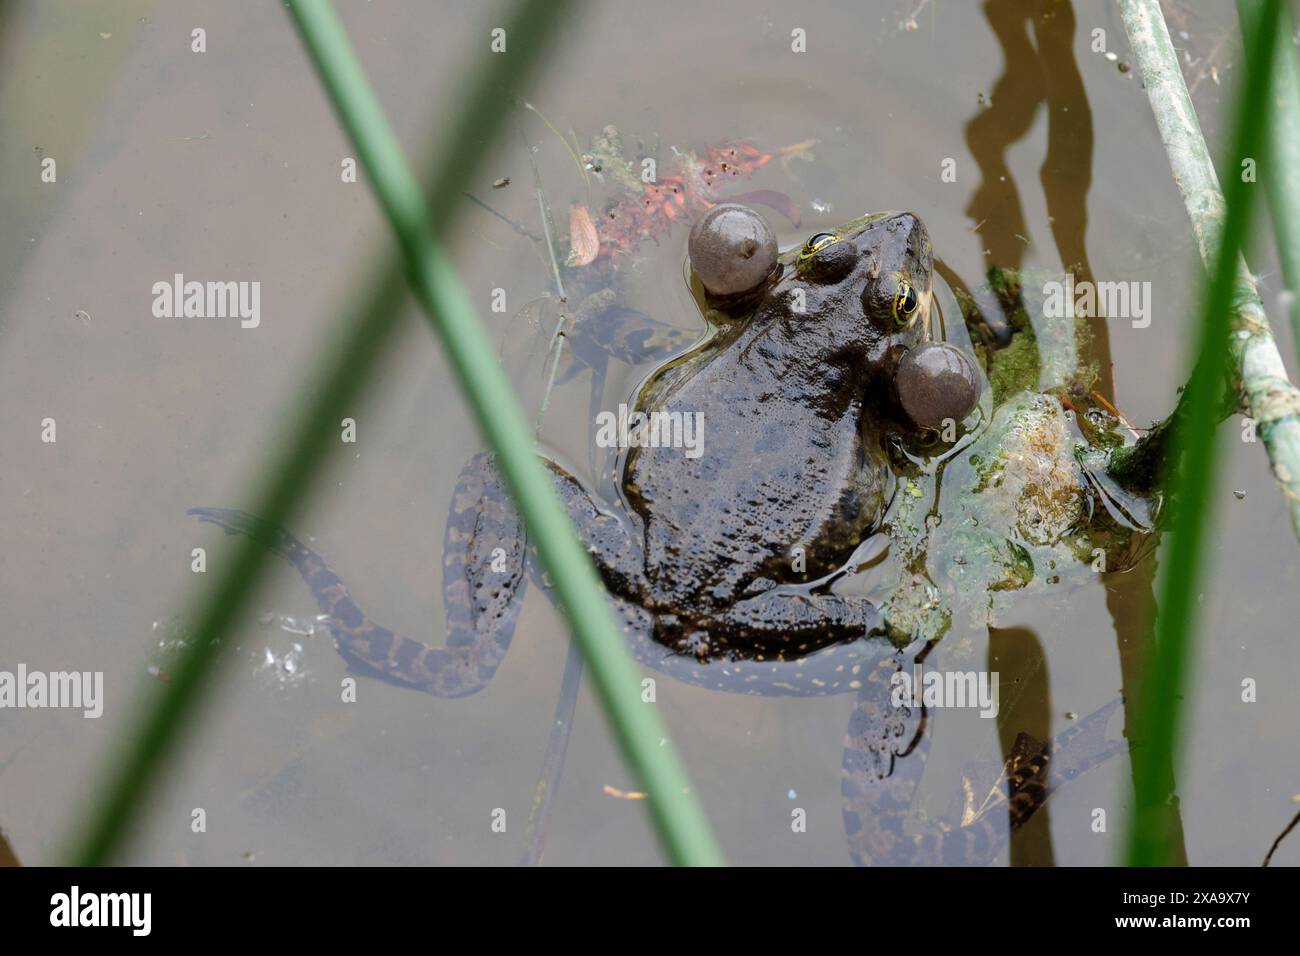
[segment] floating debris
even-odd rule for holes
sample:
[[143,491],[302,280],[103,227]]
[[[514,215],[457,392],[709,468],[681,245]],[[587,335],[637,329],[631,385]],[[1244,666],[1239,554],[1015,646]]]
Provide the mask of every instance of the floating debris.
[[497,189],[505,188],[511,184],[511,179],[508,177],[503,177],[496,180],[492,183],[492,188]]
[[569,221],[570,265],[581,266],[589,265],[597,258],[600,248],[600,243],[595,225],[586,207],[579,202],[570,204],[569,213]]
[[328,615],[321,614],[308,621],[283,614],[279,618],[279,627],[283,632],[304,636],[314,636],[320,629],[328,629],[328,623],[330,619]]
[[604,785],[602,789],[605,794],[619,799],[632,800],[640,800],[644,799],[649,795],[643,792],[629,791],[624,791],[610,785]]
[[307,673],[303,665],[304,650],[302,644],[294,642],[288,651],[278,654],[270,646],[263,649],[261,661],[255,669],[257,675],[264,678],[269,677],[271,682],[283,688],[298,686],[306,680]]

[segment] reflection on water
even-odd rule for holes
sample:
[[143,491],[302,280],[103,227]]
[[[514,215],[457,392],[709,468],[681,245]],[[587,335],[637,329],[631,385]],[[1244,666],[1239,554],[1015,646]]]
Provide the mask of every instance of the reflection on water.
[[[110,707],[95,729],[30,712],[0,722],[1,827],[24,862],[51,862],[89,774],[127,723],[127,697],[149,681],[154,620],[169,620],[197,538],[185,508],[227,500],[263,454],[282,407],[368,250],[388,240],[363,187],[338,182],[345,147],[282,13],[171,3],[78,17],[55,5],[5,6],[0,115],[14,148],[1,156],[9,254],[0,260],[0,446],[4,449],[0,599],[9,623],[0,661],[105,671]],[[1151,280],[1159,302],[1151,330],[1094,322],[1100,392],[1140,423],[1167,413],[1180,381],[1182,316],[1196,280],[1184,217],[1139,87],[1088,46],[1095,28],[1122,54],[1123,37],[1108,12],[1064,3],[994,1],[981,5],[932,3],[908,31],[912,2],[849,9],[756,2],[715,5],[600,5],[572,29],[549,77],[528,95],[572,144],[615,124],[665,155],[735,139],[773,147],[816,139],[815,161],[766,166],[746,188],[785,192],[803,206],[799,228],[772,216],[783,247],[869,209],[912,208],[926,220],[950,285],[976,288],[990,265]],[[528,846],[540,764],[546,764],[546,863],[622,863],[659,859],[640,804],[607,795],[634,789],[585,687],[569,716],[563,626],[534,593],[510,654],[487,692],[463,701],[439,701],[363,679],[351,709],[337,704],[344,667],[326,640],[259,624],[261,613],[310,629],[314,607],[294,575],[276,572],[240,631],[241,660],[172,773],[132,860],[157,863],[515,863]],[[1224,442],[1226,486],[1245,490],[1219,529],[1220,556],[1201,610],[1208,634],[1180,787],[1189,855],[1197,862],[1255,863],[1284,821],[1300,751],[1286,694],[1267,682],[1300,666],[1288,624],[1300,613],[1294,548],[1256,448]],[[479,443],[434,346],[414,322],[407,347],[362,410],[358,454],[331,464],[328,486],[307,527],[376,618],[434,644],[444,640],[437,581],[447,503],[460,464]],[[846,863],[838,773],[848,700],[773,701],[716,694],[660,680],[658,698],[731,859],[740,863]],[[922,810],[940,813],[970,752],[1009,754],[1019,729],[1045,739],[1134,682],[1155,560],[1079,587],[1066,615],[1031,600],[980,640],[988,663],[1021,688],[997,725],[943,713],[926,773]],[[454,100],[467,55],[493,16],[476,8],[411,2],[345,8],[347,24],[406,147]],[[512,225],[474,206],[454,252],[530,409],[539,406],[552,325],[519,310],[552,289],[550,266]],[[1115,859],[1127,767],[1117,760],[1061,795],[1011,848],[1013,863],[1102,863]],[[557,212],[593,199],[569,148],[527,116],[528,152],[510,137],[467,189],[534,236],[541,235],[529,153]],[[175,272],[261,281],[263,321],[257,330],[152,318],[148,288]],[[702,327],[682,274],[686,229],[674,223],[621,276],[620,305],[678,330]],[[552,395],[542,439],[571,462],[592,461],[591,409],[627,395],[646,369],[578,368]],[[1180,5],[1198,74],[1223,53]],[[58,446],[32,451],[31,424],[53,414],[60,422]],[[180,42],[197,21],[221,41],[200,58]],[[59,158],[59,185],[40,185],[33,156]],[[1261,679],[1261,702],[1243,708],[1235,691],[1243,676]],[[188,829],[196,805],[222,824],[201,837]],[[811,821],[806,834],[790,833],[791,793]],[[573,729],[567,757],[549,733],[556,716]],[[1095,807],[1108,809],[1108,833],[1088,829]],[[806,30],[808,53],[790,52],[793,28]],[[508,812],[506,835],[489,827],[495,807]],[[956,159],[956,183],[940,180],[943,158]],[[489,308],[498,287],[510,301],[504,315]]]
[[[993,87],[990,106],[977,112],[966,126],[966,142],[980,167],[981,181],[965,207],[983,243],[986,266],[1019,268],[1024,262],[1031,231],[1025,220],[1016,178],[1007,164],[1007,150],[1028,135],[1042,107],[1046,115],[1047,140],[1039,175],[1061,271],[1073,273],[1077,281],[1094,281],[1085,240],[1093,158],[1093,118],[1075,56],[1076,17],[1071,3],[1061,0],[988,0],[981,6],[1001,50],[1004,70]],[[1140,647],[1144,615],[1115,613],[1133,602],[1107,601],[1115,623],[1126,689],[1135,686],[1140,660],[1127,649]],[[1103,318],[1092,326],[1091,358],[1101,371],[1097,390],[1112,403],[1115,397],[1108,325]],[[1011,848],[1013,863],[1050,860],[1049,828],[1039,823]],[[1045,666],[1034,665],[1040,671],[1043,689],[1032,712],[1020,716],[1024,729],[1046,740],[1052,714]],[[1109,595],[1125,590],[1141,603],[1151,601],[1154,561],[1145,561],[1135,573],[1106,588]],[[1021,628],[1014,646],[1028,648],[1029,659],[1041,661],[1043,652],[1035,635]],[[1004,752],[1009,756],[1016,732],[1011,722],[1004,722],[1001,730]],[[999,330],[1004,337],[1010,333],[1009,323]]]
[[[1026,137],[1043,106],[1047,125],[1047,143],[1039,174],[1048,213],[1048,225],[1057,248],[1060,270],[1074,273],[1079,280],[1093,280],[1085,241],[1088,195],[1092,178],[1093,146],[1092,115],[1074,55],[1076,25],[1072,5],[1064,0],[988,0],[982,7],[1001,49],[1005,69],[993,86],[990,106],[978,111],[966,126],[966,142],[980,168],[981,182],[965,207],[984,246],[987,267],[1019,268],[1024,261],[1031,230],[1025,221],[1016,180],[1005,155],[1012,145]],[[1114,398],[1107,326],[1103,321],[1095,326],[1094,357],[1103,373],[1099,387],[1108,399]]]

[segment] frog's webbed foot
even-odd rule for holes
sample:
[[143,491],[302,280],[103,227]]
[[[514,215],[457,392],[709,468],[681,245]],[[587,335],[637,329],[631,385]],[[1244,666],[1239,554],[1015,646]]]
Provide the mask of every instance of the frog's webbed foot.
[[843,754],[842,777],[843,819],[850,853],[856,865],[913,865],[918,848],[937,863],[943,861],[943,834],[929,834],[920,848],[917,838],[905,832],[904,826],[929,753],[926,710],[903,698],[894,706],[894,675],[912,666],[921,655],[901,652],[884,659],[864,677],[849,723]]
[[1086,772],[1129,749],[1128,741],[1121,739],[1108,739],[1106,730],[1112,716],[1122,703],[1122,699],[1117,697],[1091,714],[1081,719],[1055,737],[1047,749],[1046,767],[1049,777],[1043,793],[1043,801],[1060,786],[1079,777]]
[[512,637],[526,583],[524,571],[526,541],[521,524],[487,455],[478,455],[464,467],[454,494],[445,537],[443,587],[448,626],[447,647],[434,647],[400,636],[368,619],[355,604],[344,585],[320,555],[303,545],[287,531],[246,513],[229,509],[195,508],[188,513],[224,528],[228,534],[245,533],[290,562],[306,581],[327,620],[338,652],[356,671],[440,697],[466,696],[487,686],[504,657]]
[[[962,771],[964,803],[958,820],[929,820],[910,833],[904,828],[921,775],[928,741],[920,738],[924,731],[924,710],[910,707],[893,708],[887,688],[897,664],[891,661],[874,673],[861,692],[851,722],[844,757],[844,817],[851,855],[857,865],[984,865],[991,861],[1015,830],[1028,821],[1058,787],[1127,749],[1126,741],[1107,739],[1106,728],[1120,701],[1116,699],[1057,736],[1048,745],[1022,732],[1004,762]],[[912,758],[901,761],[910,750]]]
[[[1025,824],[1057,788],[1128,749],[1127,741],[1107,739],[1106,729],[1111,717],[1122,701],[1116,698],[1058,735],[1050,742],[1044,742],[1025,732],[1019,733],[1006,759],[1000,766],[986,764],[962,770],[966,801],[962,813],[962,826],[968,826],[983,816],[1005,816],[1011,833]],[[972,797],[980,793],[979,786],[991,781],[993,786],[987,788],[979,806]]]

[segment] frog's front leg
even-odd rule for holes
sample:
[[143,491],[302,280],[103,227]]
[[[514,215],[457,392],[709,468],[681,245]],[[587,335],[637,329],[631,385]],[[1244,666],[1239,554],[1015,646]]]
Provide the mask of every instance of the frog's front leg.
[[634,534],[634,519],[608,509],[601,504],[565,469],[549,459],[542,459],[552,474],[553,483],[584,546],[592,558],[608,589],[617,597],[633,602],[642,601],[648,590],[642,555]]
[[795,659],[822,647],[849,642],[882,633],[883,620],[879,609],[867,599],[858,596],[817,593],[777,586],[698,618],[696,642],[708,641],[709,647],[692,647],[696,653],[703,651],[713,655],[725,653],[730,645],[760,650],[768,656]]

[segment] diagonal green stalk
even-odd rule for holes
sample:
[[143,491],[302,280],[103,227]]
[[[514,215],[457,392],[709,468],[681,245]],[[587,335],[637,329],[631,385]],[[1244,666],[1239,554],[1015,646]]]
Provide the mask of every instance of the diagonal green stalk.
[[[669,856],[675,863],[701,865],[720,864],[722,857],[656,710],[641,700],[641,676],[624,645],[600,581],[567,516],[546,471],[534,452],[532,435],[471,302],[431,228],[419,184],[407,166],[399,144],[328,0],[290,0],[289,9],[400,244],[411,287],[442,341],[462,391],[493,451],[589,667],[599,698],[625,756],[648,793],[652,819]],[[507,48],[530,39],[506,34]]]
[[1216,400],[1222,383],[1229,372],[1230,315],[1236,290],[1237,260],[1247,237],[1252,209],[1254,183],[1245,181],[1239,162],[1250,157],[1263,169],[1264,130],[1270,105],[1267,96],[1274,47],[1271,32],[1278,22],[1280,0],[1268,0],[1260,28],[1246,38],[1247,68],[1235,110],[1225,194],[1227,210],[1215,253],[1212,273],[1203,297],[1194,366],[1183,397],[1187,413],[1175,426],[1174,441],[1181,452],[1181,467],[1169,478],[1168,497],[1173,506],[1172,539],[1166,549],[1156,617],[1145,660],[1135,722],[1134,779],[1135,807],[1128,825],[1127,862],[1135,866],[1167,865],[1170,860],[1171,796],[1161,782],[1173,779],[1182,715],[1182,690],[1186,685],[1195,623],[1193,615],[1202,576],[1205,531],[1212,519],[1212,491],[1215,478]]
[[[1295,347],[1300,355],[1300,177],[1295,174],[1300,168],[1300,59],[1296,54],[1290,13],[1284,5],[1277,29],[1272,32],[1274,45],[1271,95],[1272,109],[1268,115],[1266,151],[1270,159],[1269,167],[1260,171],[1270,205],[1277,251],[1286,288],[1292,293],[1289,309]],[[1262,0],[1238,0],[1238,11],[1243,33],[1255,31],[1262,15]]]
[[[215,572],[216,582],[199,596],[192,618],[196,623],[188,652],[178,661],[169,684],[150,683],[137,724],[96,783],[91,811],[72,839],[72,862],[98,866],[117,857],[146,805],[146,799],[168,759],[193,721],[218,672],[220,641],[245,608],[268,554],[262,546],[242,535],[233,542],[231,559]],[[337,422],[354,409],[374,371],[395,345],[405,290],[399,265],[388,262],[365,283],[346,321],[330,335],[323,362],[302,380],[311,386],[303,389],[278,448],[283,449],[263,471],[247,500],[248,510],[280,525],[291,525],[322,474],[321,463],[329,451],[337,447]],[[524,3],[506,25],[510,36],[529,39],[507,57],[499,57],[468,86],[462,108],[429,178],[436,221],[445,229],[453,212],[453,200],[468,173],[480,164],[504,119],[511,96],[533,72],[561,20],[545,0]]]

